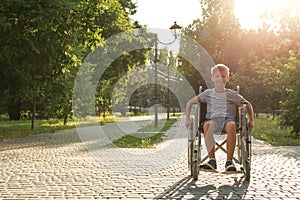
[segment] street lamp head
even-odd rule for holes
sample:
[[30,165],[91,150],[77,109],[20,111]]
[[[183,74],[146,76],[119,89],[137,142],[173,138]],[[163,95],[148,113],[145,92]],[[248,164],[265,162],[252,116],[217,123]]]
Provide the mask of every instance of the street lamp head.
[[182,27],[178,25],[176,21],[175,20],[174,25],[173,24],[170,28],[175,38],[177,38],[177,37],[179,34],[180,30]]

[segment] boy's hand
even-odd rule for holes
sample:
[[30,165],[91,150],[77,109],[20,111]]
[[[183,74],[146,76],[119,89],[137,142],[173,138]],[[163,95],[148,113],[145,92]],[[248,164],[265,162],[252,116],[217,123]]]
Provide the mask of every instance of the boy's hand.
[[186,118],[185,128],[186,127],[188,129],[190,125],[190,118]]
[[248,126],[250,130],[251,132],[254,127],[254,120],[249,120],[248,122]]

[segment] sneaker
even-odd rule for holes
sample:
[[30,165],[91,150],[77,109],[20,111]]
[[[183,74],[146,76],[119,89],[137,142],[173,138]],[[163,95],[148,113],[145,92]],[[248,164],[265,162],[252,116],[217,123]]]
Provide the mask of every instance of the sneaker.
[[210,159],[208,162],[200,166],[200,169],[209,170],[216,170],[217,168],[217,164],[215,159]]
[[225,166],[225,171],[228,171],[226,172],[231,171],[237,171],[237,170],[234,164],[231,160],[227,160]]

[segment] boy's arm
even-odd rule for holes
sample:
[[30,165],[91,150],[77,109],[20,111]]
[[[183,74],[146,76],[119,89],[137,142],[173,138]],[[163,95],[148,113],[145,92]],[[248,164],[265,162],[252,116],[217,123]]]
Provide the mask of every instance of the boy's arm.
[[187,102],[185,111],[186,117],[186,121],[185,125],[187,129],[189,128],[190,124],[190,117],[191,109],[193,104],[196,103],[200,102],[200,97],[198,96],[196,96],[194,97]]
[[242,103],[247,103],[247,106],[246,107],[249,117],[248,123],[250,131],[254,128],[254,111],[251,103],[245,99],[243,99]]

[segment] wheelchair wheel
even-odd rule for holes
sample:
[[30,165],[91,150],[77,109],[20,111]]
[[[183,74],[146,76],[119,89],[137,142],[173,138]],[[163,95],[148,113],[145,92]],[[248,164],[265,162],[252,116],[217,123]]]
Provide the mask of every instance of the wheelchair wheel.
[[199,147],[198,149],[199,142],[197,133],[196,120],[198,119],[191,118],[190,130],[188,138],[188,162],[190,171],[192,176],[194,180],[198,180],[199,169],[198,162],[199,162],[198,157]]
[[191,175],[195,181],[198,180],[199,170],[199,152],[200,154],[199,149],[197,145],[199,144],[197,144],[199,140],[196,139],[193,141],[192,156],[191,173]]
[[250,167],[250,163],[247,159],[245,162],[245,180],[249,181],[250,179],[251,174],[250,171],[251,170]]
[[238,134],[236,139],[237,141],[237,151],[238,163],[241,164],[242,164],[242,157],[241,142],[241,136],[242,135]]
[[197,161],[193,161],[192,166],[192,176],[195,181],[198,180],[199,170],[199,169]]
[[193,144],[194,143],[189,144],[189,148],[188,153],[189,153],[188,157],[189,161],[189,167],[191,174],[192,177],[193,175],[193,153],[194,149]]
[[251,168],[251,132],[247,130],[245,139],[244,143],[245,141],[245,155],[246,153],[245,158],[246,158],[244,163],[245,173],[245,178],[246,180],[250,180],[251,172],[250,174]]
[[190,170],[191,174],[191,176],[193,176],[192,165],[193,159],[194,145],[194,141],[193,143],[194,139],[193,133],[194,127],[193,118],[191,118],[191,122],[188,136],[188,169]]
[[245,176],[245,180],[250,180],[251,172],[250,174],[251,168],[251,134],[249,130],[248,129],[247,125],[246,110],[246,106],[243,106],[242,111],[241,124],[242,128],[241,133],[241,157],[243,168],[243,169]]
[[241,157],[243,169],[245,177],[245,180],[250,180],[251,173],[250,172],[251,169],[250,165],[250,161],[248,157],[248,152],[247,150],[245,138],[242,138],[241,141]]

